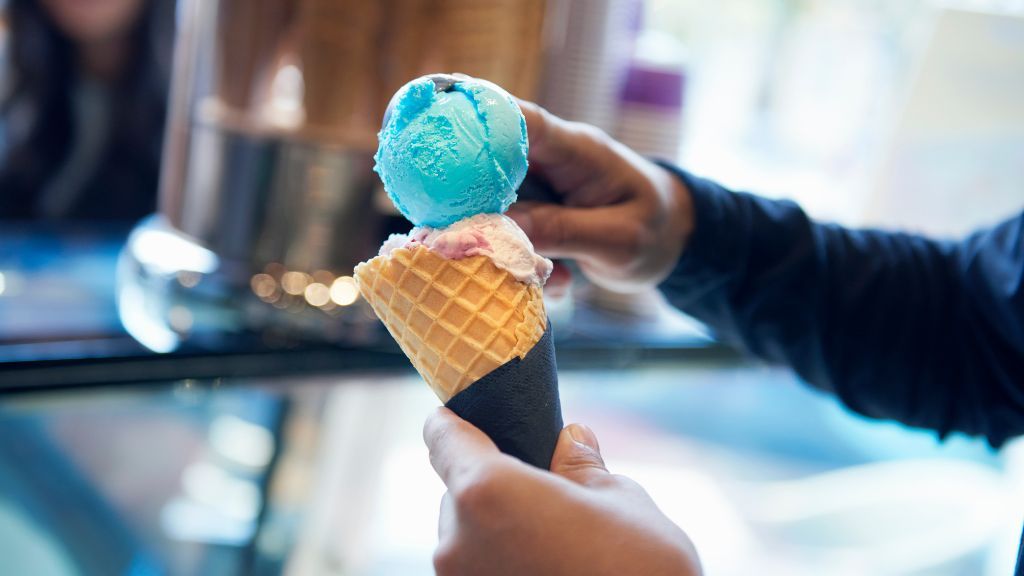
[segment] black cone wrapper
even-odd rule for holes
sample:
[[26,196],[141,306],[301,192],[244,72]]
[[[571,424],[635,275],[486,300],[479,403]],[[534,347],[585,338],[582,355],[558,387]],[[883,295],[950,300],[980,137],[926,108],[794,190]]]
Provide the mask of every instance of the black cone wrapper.
[[501,451],[542,469],[548,469],[563,422],[560,405],[554,347],[549,324],[541,338],[523,359],[516,358],[499,367],[450,399],[446,406],[462,418],[479,428],[490,437]]

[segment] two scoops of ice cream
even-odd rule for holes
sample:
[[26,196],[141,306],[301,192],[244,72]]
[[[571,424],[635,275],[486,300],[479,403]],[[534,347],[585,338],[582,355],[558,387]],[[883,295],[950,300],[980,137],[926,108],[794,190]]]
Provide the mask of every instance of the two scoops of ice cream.
[[503,451],[547,469],[562,422],[557,389],[554,353],[541,291],[553,264],[535,252],[524,232],[503,213],[514,200],[527,171],[528,138],[525,120],[513,97],[492,83],[463,76],[435,75],[412,80],[394,95],[381,130],[375,168],[396,208],[416,226],[408,234],[392,235],[381,247],[377,256],[355,267],[355,277],[361,292],[418,371],[445,405],[486,432]]

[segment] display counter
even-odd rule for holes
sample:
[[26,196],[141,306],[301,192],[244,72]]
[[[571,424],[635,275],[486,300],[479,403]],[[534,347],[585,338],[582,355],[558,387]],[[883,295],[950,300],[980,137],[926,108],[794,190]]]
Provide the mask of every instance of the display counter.
[[[222,334],[203,334],[166,353],[153,352],[128,335],[116,296],[116,264],[128,231],[6,231],[0,243],[0,495],[0,572],[16,574],[431,574],[438,505],[444,488],[431,471],[419,429],[437,401],[384,332],[357,342],[314,338],[308,329],[272,333],[241,329]],[[703,336],[683,318],[660,316],[654,322],[588,306],[579,298],[569,309],[553,306],[565,420],[585,422],[595,430],[610,469],[640,481],[666,513],[692,536],[711,574],[787,573],[958,574],[1010,573],[1018,528],[1019,445],[995,454],[977,440],[955,437],[939,445],[933,435],[854,417],[825,395],[812,391],[788,372],[751,361]]]

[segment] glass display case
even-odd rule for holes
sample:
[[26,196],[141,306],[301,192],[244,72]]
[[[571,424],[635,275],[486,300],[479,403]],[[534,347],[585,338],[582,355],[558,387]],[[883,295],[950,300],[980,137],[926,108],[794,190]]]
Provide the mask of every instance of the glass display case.
[[[0,253],[0,325],[0,567],[4,573],[92,574],[430,574],[442,485],[431,470],[419,429],[437,400],[386,338],[361,347],[241,331],[191,340],[171,353],[157,354],[128,337],[119,318],[112,273],[127,234],[91,231],[18,234],[8,229],[0,240],[15,250]],[[562,402],[566,420],[588,423],[599,436],[609,468],[643,484],[662,509],[694,538],[709,574],[741,575],[766,570],[788,574],[1006,574],[1011,570],[1019,527],[1022,446],[1016,442],[995,453],[980,440],[955,436],[940,443],[933,434],[858,418],[781,370],[746,360],[679,323],[605,318],[578,305],[553,313],[558,341]]]
[[[444,487],[431,470],[419,428],[437,401],[413,372],[397,369],[299,377],[187,380],[6,396],[0,409],[0,528],[5,572],[30,574],[431,574],[438,506]],[[1005,574],[1011,571],[1019,525],[1020,447],[1015,444],[996,456],[980,442],[956,437],[939,445],[932,435],[854,418],[827,398],[806,389],[785,372],[721,359],[694,361],[680,358],[651,360],[609,369],[564,369],[560,378],[566,420],[587,422],[599,436],[609,469],[640,481],[663,510],[693,537],[708,573],[741,575],[761,570],[789,574]]]

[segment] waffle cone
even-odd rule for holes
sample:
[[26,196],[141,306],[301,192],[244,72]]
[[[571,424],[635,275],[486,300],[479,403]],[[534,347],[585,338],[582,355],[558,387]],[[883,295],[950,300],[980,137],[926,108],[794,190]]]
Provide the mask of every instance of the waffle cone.
[[423,246],[396,249],[388,256],[379,256],[357,266],[354,274],[361,292],[415,367],[441,400],[445,402],[484,376],[516,357],[523,358],[543,336],[547,323],[540,287],[520,282],[485,256],[473,256],[457,260],[447,259]]

